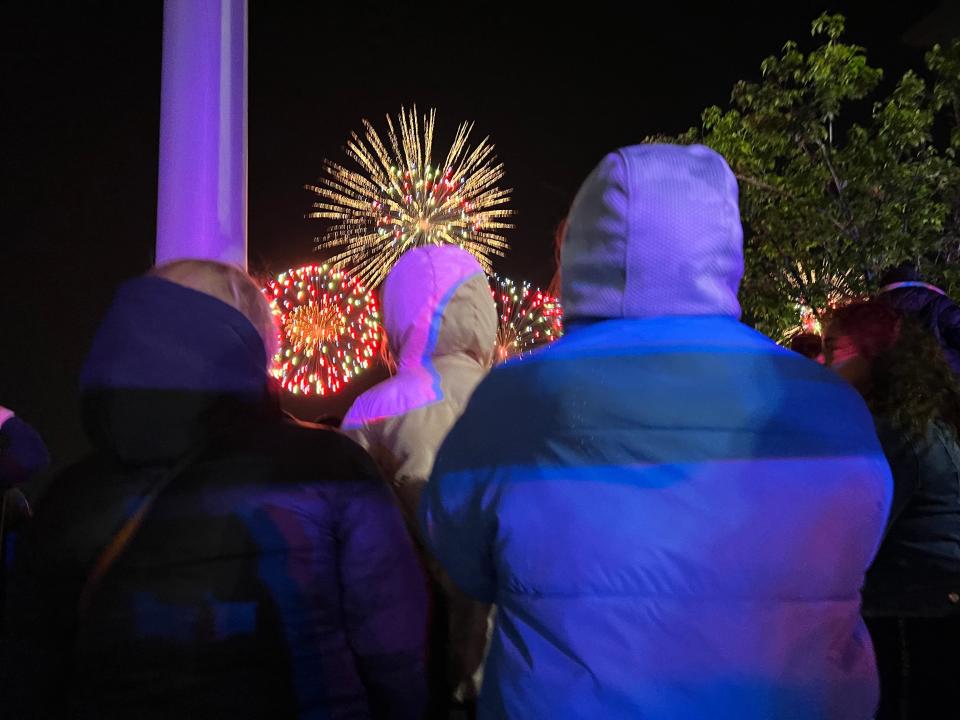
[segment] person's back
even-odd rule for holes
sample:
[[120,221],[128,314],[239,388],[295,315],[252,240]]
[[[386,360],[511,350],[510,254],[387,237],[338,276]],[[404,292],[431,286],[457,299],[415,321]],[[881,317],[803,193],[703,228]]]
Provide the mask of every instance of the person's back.
[[[267,391],[264,346],[248,319],[223,302],[162,278],[144,278],[124,285],[97,336],[83,375],[85,424],[98,451],[60,476],[40,501],[34,522],[18,542],[5,649],[4,700],[12,716],[162,717],[417,717],[424,706],[425,598],[415,557],[394,501],[366,453],[338,433],[286,420]],[[141,524],[130,524],[138,508],[146,508]]]
[[742,269],[735,180],[721,158],[703,147],[640,146],[612,153],[587,181],[572,207],[563,253],[562,277],[567,336],[532,357],[497,368],[480,386],[441,450],[420,509],[425,534],[452,578],[474,597],[498,603],[498,618],[481,701],[482,717],[813,719],[868,719],[876,702],[876,679],[869,639],[859,617],[859,588],[881,535],[891,494],[889,474],[865,407],[855,393],[818,365],[806,361],[738,323],[736,291]]
[[894,426],[887,419],[877,418],[878,433],[888,457],[897,491],[887,534],[867,577],[864,593],[865,612],[890,616],[895,614],[936,616],[942,614],[960,615],[960,447],[955,429],[941,421],[930,422],[922,436],[915,437]]
[[[383,286],[384,325],[396,367],[394,376],[365,392],[356,400],[343,420],[343,431],[371,453],[397,494],[414,536],[419,537],[416,521],[417,504],[432,468],[436,452],[492,363],[497,329],[496,311],[487,278],[477,260],[464,250],[451,246],[428,246],[407,251],[391,271]],[[435,656],[433,699],[438,706],[445,705],[445,695],[467,704],[475,700],[480,679],[479,671],[487,647],[489,607],[462,596],[449,582],[430,556],[423,557],[437,586],[432,649]]]

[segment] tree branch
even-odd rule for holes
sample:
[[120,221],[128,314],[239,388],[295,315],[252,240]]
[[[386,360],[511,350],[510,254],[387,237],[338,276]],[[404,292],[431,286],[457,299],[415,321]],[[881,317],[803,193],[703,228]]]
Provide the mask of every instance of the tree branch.
[[[790,200],[797,201],[797,197],[787,191],[768,184],[755,178],[748,176],[739,174],[735,174],[737,180],[759,189],[775,193]],[[848,236],[856,242],[860,239],[856,236],[850,234],[850,228],[839,221],[835,218],[818,207],[814,206],[813,210],[836,227],[839,231]]]
[[854,221],[854,215],[845,198],[843,186],[830,157],[830,150],[821,142],[817,142],[820,148],[827,167],[830,173],[837,191],[838,202],[842,210],[846,215],[848,219],[852,239],[859,243],[861,235],[859,230]]

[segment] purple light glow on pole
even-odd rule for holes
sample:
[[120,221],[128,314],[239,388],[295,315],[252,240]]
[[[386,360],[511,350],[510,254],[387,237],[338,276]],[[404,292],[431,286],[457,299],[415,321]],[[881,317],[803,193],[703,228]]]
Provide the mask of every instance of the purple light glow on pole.
[[165,0],[164,13],[156,263],[186,258],[212,259],[246,267],[247,253],[247,0]]

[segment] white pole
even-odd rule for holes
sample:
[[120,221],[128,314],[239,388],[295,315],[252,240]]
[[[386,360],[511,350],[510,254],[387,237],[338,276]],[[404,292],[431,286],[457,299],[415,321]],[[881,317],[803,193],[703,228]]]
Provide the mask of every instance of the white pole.
[[212,259],[247,267],[247,0],[165,0],[164,9],[157,231],[155,260],[158,264],[184,258]]

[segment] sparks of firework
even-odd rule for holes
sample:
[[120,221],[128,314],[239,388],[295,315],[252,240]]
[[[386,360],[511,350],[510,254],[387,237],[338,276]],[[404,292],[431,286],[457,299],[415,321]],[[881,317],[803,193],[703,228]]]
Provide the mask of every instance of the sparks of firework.
[[806,267],[798,261],[789,268],[788,281],[790,288],[794,294],[806,294],[799,291],[803,288],[815,288],[826,297],[825,306],[818,306],[818,312],[808,304],[796,304],[798,319],[796,324],[786,330],[782,336],[782,341],[787,341],[799,333],[807,333],[822,334],[821,321],[817,318],[827,311],[857,296],[850,286],[854,280],[854,270],[841,274],[831,272],[827,267]]
[[497,187],[504,174],[502,164],[495,164],[492,145],[486,138],[473,148],[467,144],[473,125],[467,122],[460,125],[444,161],[435,165],[432,155],[435,120],[435,109],[423,116],[422,127],[415,107],[409,113],[402,108],[398,117],[399,135],[391,117],[387,116],[388,131],[386,144],[369,121],[364,120],[364,138],[353,132],[345,150],[354,166],[353,170],[331,161],[325,162],[325,174],[317,185],[307,186],[320,197],[308,217],[333,221],[317,246],[318,250],[337,250],[329,261],[335,268],[350,264],[354,274],[370,287],[377,287],[404,251],[417,246],[454,244],[471,252],[489,274],[492,256],[503,256],[508,245],[501,232],[512,227],[506,220],[513,212],[506,208],[511,190]]
[[822,335],[822,325],[816,314],[811,308],[804,306],[800,308],[800,332]]
[[280,323],[280,349],[274,358],[270,374],[279,379],[284,389],[296,395],[324,395],[336,393],[353,378],[375,362],[380,333],[379,318],[375,296],[356,279],[327,265],[309,265],[286,271],[267,283],[263,291]]
[[495,275],[491,280],[491,290],[498,309],[499,319],[496,348],[496,361],[502,362],[510,358],[530,352],[538,346],[552,342],[563,335],[562,308],[558,299],[535,288],[525,282],[519,286],[510,279]]

